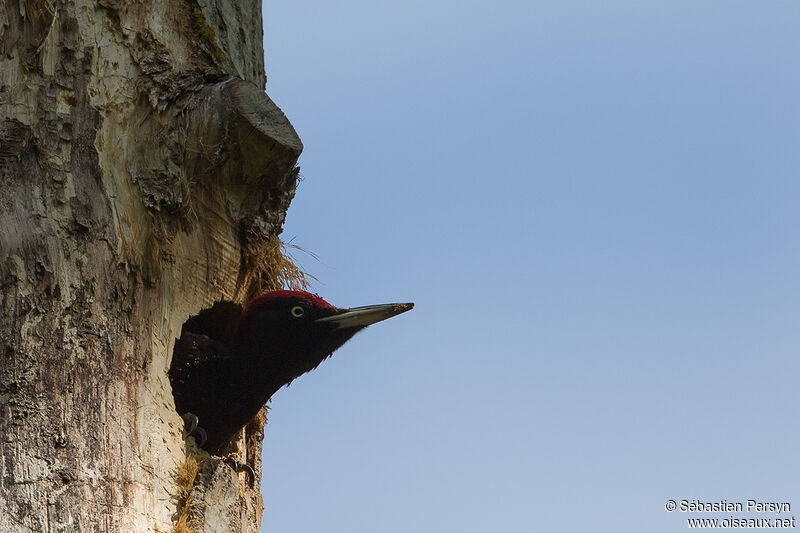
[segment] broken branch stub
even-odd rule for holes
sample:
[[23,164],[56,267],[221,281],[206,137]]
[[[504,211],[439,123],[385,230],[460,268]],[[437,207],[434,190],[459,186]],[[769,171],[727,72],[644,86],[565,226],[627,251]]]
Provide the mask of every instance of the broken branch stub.
[[284,212],[294,193],[296,177],[295,166],[302,149],[302,143],[294,129],[283,113],[265,93],[251,83],[238,79],[230,79],[205,88],[196,95],[196,104],[186,114],[186,152],[185,171],[197,185],[211,184],[226,191],[229,214],[236,221],[255,213]]

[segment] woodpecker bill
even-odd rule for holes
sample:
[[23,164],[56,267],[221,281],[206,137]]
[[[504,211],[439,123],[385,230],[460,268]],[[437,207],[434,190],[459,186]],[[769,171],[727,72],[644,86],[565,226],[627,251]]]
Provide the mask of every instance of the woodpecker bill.
[[335,307],[318,296],[304,291],[281,290],[268,292],[252,300],[244,309],[232,302],[219,302],[188,320],[175,344],[169,376],[178,413],[194,415],[208,439],[201,446],[212,453],[222,450],[232,437],[252,419],[275,392],[301,375],[315,368],[358,332],[368,326],[412,309],[414,303],[396,303],[343,309]]

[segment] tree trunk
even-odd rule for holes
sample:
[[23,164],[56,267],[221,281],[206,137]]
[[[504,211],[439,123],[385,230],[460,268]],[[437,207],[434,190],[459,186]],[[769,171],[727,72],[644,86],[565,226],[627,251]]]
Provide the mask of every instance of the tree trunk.
[[282,260],[278,236],[296,184],[296,161],[303,146],[286,118],[264,93],[261,0],[124,1],[0,0],[0,365],[0,532],[188,531],[257,531],[263,507],[259,492],[261,419],[252,422],[236,453],[257,471],[253,490],[244,472],[238,474],[221,460],[204,456],[182,439],[183,422],[176,412],[167,375],[174,341],[186,319],[221,298],[240,301],[277,283]]

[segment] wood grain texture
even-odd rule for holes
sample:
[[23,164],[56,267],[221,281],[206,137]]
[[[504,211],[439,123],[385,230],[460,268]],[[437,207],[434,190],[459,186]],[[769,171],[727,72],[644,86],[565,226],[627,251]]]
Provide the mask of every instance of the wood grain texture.
[[[303,147],[289,122],[265,93],[260,2],[149,2],[38,0],[0,0],[0,349],[0,532],[52,532],[171,531],[175,517],[175,472],[186,453],[167,375],[173,345],[184,321],[220,298],[241,302],[265,280],[253,274],[262,247],[280,231],[296,185],[296,161]],[[197,495],[215,494],[194,518],[201,531],[257,531],[262,510],[261,495],[220,461],[209,461],[198,480]],[[260,439],[249,434],[239,454],[260,472]]]

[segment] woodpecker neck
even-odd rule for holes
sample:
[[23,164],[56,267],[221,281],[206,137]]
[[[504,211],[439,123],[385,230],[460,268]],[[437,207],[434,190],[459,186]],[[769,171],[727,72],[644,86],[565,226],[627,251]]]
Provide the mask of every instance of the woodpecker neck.
[[[311,371],[354,335],[363,328],[351,328],[346,330],[328,331],[327,326],[323,332],[308,332],[304,335],[287,336],[285,331],[281,331],[276,328],[261,328],[257,334],[238,335],[234,340],[234,350],[239,354],[236,358],[241,361],[256,386],[263,387],[271,394],[303,374]],[[247,331],[247,327],[240,330]]]

